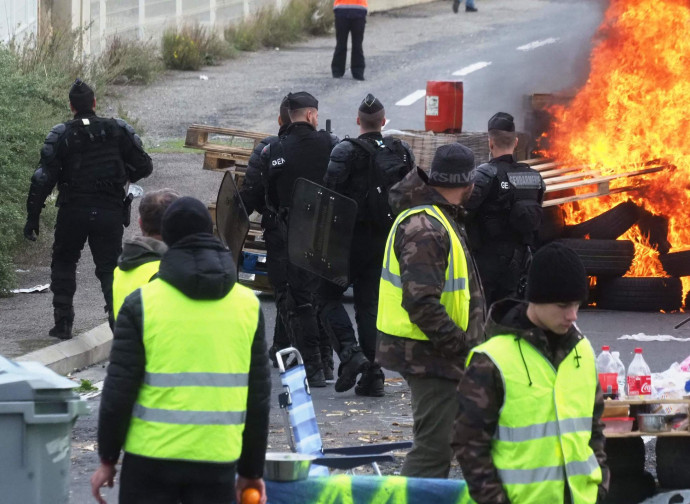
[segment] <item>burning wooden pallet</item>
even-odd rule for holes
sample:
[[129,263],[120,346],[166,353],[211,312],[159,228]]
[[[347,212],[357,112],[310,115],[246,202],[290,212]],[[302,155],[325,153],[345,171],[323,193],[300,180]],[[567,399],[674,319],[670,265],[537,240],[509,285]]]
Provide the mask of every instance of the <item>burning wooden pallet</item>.
[[[631,184],[619,187],[610,187],[610,181],[628,179],[661,171],[669,166],[657,161],[644,168],[610,175],[603,175],[599,169],[592,169],[586,165],[569,165],[559,162],[552,162],[542,159],[530,159],[525,161],[541,174],[546,186],[544,207],[555,206],[582,200],[642,189],[646,185],[635,181]],[[593,190],[580,194],[571,194],[576,188],[590,188]]]

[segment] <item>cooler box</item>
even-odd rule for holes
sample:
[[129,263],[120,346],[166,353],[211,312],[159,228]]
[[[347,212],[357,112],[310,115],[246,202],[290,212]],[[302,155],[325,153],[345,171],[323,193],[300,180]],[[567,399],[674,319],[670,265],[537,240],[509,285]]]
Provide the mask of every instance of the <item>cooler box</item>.
[[463,105],[463,83],[460,81],[428,81],[426,91],[425,116],[425,130],[440,133],[444,133],[448,132],[457,133],[461,132],[462,127]]

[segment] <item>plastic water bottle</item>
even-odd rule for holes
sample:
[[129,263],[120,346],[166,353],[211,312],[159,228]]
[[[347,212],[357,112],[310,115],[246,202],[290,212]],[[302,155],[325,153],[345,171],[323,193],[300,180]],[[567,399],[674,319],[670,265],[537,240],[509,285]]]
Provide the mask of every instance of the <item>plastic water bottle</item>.
[[620,358],[620,354],[617,350],[613,352],[611,352],[616,365],[617,373],[617,380],[619,399],[625,398],[626,382],[626,372],[625,367]]
[[596,361],[596,365],[599,381],[605,398],[616,398],[618,395],[618,384],[617,380],[618,376],[616,363],[610,351],[610,347],[606,345],[602,347],[602,351]]
[[651,384],[651,371],[643,357],[641,348],[635,348],[635,355],[628,369],[627,378],[627,394],[629,399],[640,399],[651,398],[652,387]]

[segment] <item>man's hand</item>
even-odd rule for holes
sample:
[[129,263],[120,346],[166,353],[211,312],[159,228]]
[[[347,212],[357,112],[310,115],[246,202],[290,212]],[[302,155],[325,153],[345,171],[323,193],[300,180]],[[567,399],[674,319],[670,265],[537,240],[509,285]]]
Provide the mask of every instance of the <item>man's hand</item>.
[[39,221],[38,217],[29,216],[26,223],[24,227],[23,233],[25,238],[31,241],[36,241],[36,237],[38,236],[39,232]]
[[105,486],[112,488],[114,484],[114,478],[117,471],[114,465],[101,463],[99,467],[93,474],[91,478],[92,495],[99,504],[107,504],[107,503],[100,494],[100,489]]
[[259,504],[266,504],[267,500],[265,484],[263,478],[255,479],[249,479],[238,475],[236,482],[236,502],[239,504],[243,504],[242,495],[245,489],[252,488],[256,489],[260,494]]

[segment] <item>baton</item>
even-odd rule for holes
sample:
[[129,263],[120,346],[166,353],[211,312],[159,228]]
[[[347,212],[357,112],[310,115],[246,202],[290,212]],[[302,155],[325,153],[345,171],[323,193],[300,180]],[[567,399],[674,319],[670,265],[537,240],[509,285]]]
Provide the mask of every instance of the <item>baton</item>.
[[689,322],[690,322],[690,317],[688,317],[680,323],[675,326],[674,329],[678,329],[679,328],[685,324]]
[[326,128],[325,128],[328,133],[331,133],[331,119],[327,119],[326,122]]

